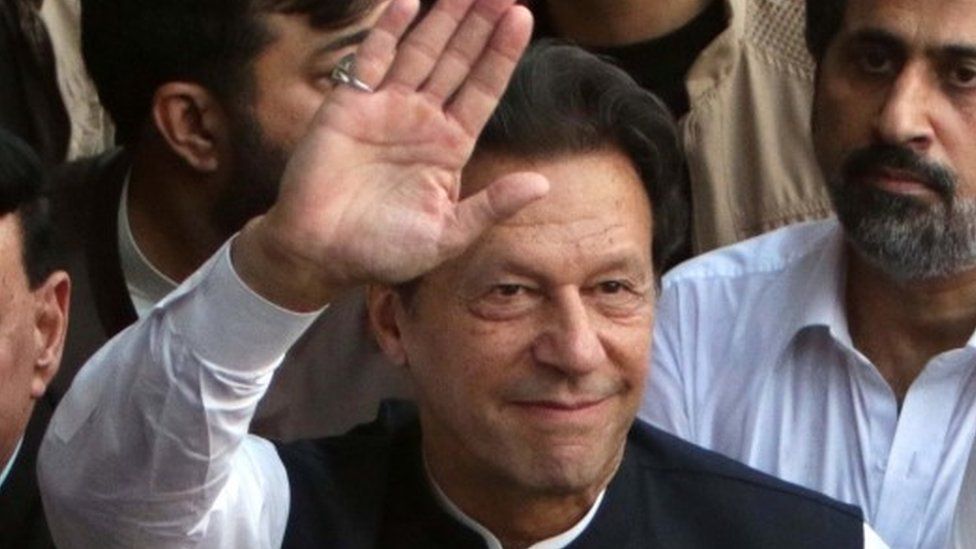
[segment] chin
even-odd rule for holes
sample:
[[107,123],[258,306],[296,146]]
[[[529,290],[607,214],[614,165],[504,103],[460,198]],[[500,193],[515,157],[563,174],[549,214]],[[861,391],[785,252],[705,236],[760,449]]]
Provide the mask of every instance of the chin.
[[[519,485],[541,494],[560,496],[576,494],[604,485],[617,469],[622,453],[622,444],[621,451],[610,453],[606,449],[614,446],[611,442],[594,448],[589,446],[551,447],[535,452],[530,456],[523,455],[516,463],[509,463],[509,474]],[[509,456],[516,457],[519,453],[510,453]]]

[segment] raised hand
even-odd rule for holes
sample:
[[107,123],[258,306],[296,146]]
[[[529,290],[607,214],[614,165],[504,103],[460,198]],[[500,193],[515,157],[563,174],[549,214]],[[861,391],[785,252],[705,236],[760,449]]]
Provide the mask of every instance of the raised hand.
[[345,289],[367,282],[397,283],[414,278],[461,252],[491,224],[507,217],[547,193],[548,183],[536,174],[513,174],[460,201],[460,171],[470,157],[478,136],[498,102],[531,33],[531,14],[512,0],[442,0],[404,37],[418,10],[418,0],[394,0],[356,53],[355,76],[376,91],[371,93],[340,84],[323,105],[286,169],[276,206],[247,226],[234,247],[234,261],[245,280],[266,297],[293,309],[306,310],[319,307]]

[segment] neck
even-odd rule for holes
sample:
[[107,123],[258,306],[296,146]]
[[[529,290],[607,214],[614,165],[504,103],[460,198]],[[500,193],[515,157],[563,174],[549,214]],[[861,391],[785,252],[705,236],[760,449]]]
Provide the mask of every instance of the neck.
[[667,35],[685,25],[705,10],[713,0],[546,0],[545,7],[555,31],[560,37],[573,40],[583,45],[593,47],[612,47],[633,44]]
[[976,269],[963,272],[946,278],[920,281],[904,281],[894,280],[860,257],[856,251],[849,250],[849,259],[846,305],[852,339],[856,348],[869,358],[892,388],[900,403],[910,386],[933,357],[944,352],[965,346],[976,328]]
[[468,461],[455,452],[443,453],[429,447],[425,437],[424,452],[429,472],[446,497],[465,514],[495,535],[506,549],[520,549],[529,547],[538,542],[564,533],[581,521],[592,508],[600,494],[606,487],[619,466],[622,450],[598,482],[581,490],[567,491],[533,489],[515,485],[509,478],[500,475],[473,473],[474,468],[467,466]]
[[212,225],[210,212],[215,199],[212,177],[191,171],[179,158],[163,153],[142,152],[135,155],[129,183],[128,200],[129,221],[136,244],[152,265],[169,278],[179,283],[188,277],[220,247],[225,239]]

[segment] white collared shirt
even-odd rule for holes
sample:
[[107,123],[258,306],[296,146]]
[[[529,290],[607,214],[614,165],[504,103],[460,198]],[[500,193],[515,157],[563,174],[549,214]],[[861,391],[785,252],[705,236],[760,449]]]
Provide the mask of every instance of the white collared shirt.
[[[488,529],[462,511],[443,491],[427,469],[426,476],[438,503],[449,515],[482,537],[488,549],[504,549],[500,540]],[[581,520],[562,533],[535,543],[526,549],[561,549],[567,546],[577,539],[589,526],[601,505],[607,490],[603,489],[600,493],[588,511]]]
[[900,411],[895,395],[875,367],[853,346],[844,311],[845,256],[842,230],[835,219],[789,227],[695,259],[666,275],[658,306],[650,380],[640,416],[686,439],[739,460],[768,473],[862,507],[867,520],[893,548],[941,548],[947,545],[952,517],[976,427],[976,337],[964,347],[933,357],[908,391]]

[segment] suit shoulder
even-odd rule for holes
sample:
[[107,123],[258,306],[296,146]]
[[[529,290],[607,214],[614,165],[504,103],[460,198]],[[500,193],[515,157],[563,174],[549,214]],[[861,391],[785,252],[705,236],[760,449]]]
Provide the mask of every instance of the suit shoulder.
[[697,446],[638,420],[630,432],[629,447],[634,448],[639,466],[644,470],[661,476],[679,479],[683,482],[698,483],[711,489],[721,488],[735,492],[749,493],[750,497],[758,496],[768,500],[786,501],[798,507],[814,508],[862,524],[864,516],[858,507],[840,502],[815,491],[793,484],[756,470],[723,455]]
[[395,446],[407,443],[414,438],[419,439],[419,425],[415,405],[404,400],[390,399],[382,402],[376,419],[369,423],[359,425],[343,435],[303,440],[287,443],[276,443],[277,451],[287,466],[291,465],[317,468],[334,466],[348,460],[351,467],[360,458],[367,458],[378,453],[385,453]]

